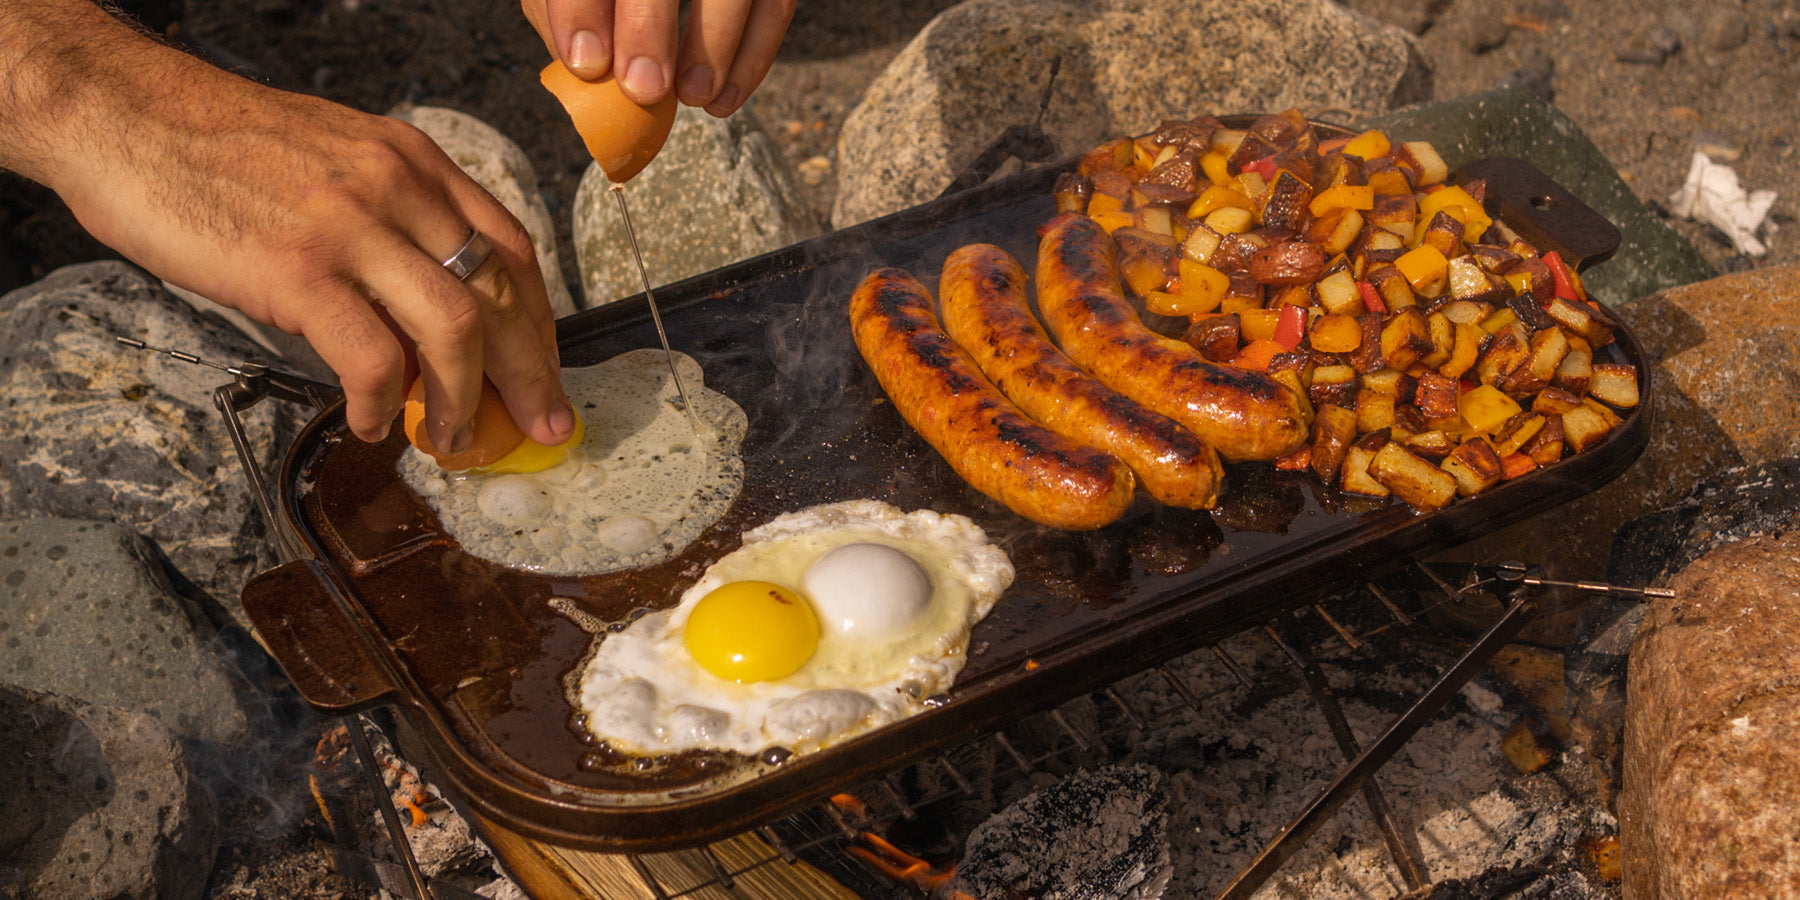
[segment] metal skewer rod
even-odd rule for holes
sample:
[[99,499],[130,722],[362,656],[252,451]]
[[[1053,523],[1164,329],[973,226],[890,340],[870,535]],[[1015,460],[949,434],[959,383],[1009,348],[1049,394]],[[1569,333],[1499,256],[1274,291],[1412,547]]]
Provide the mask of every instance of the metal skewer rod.
[[623,183],[612,183],[610,189],[617,201],[629,243],[643,284],[644,292],[656,331],[665,354],[681,405],[688,416],[692,427],[697,434],[702,431],[696,412],[685,391],[652,289],[651,283],[624,195]]

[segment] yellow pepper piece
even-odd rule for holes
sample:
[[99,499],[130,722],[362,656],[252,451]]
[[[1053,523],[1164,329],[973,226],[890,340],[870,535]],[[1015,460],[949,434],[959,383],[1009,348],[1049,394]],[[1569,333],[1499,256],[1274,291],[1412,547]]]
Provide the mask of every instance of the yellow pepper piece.
[[1347,155],[1353,155],[1368,161],[1387,155],[1391,148],[1391,143],[1385,134],[1377,130],[1369,130],[1355,137],[1345,144],[1342,152]]
[[1458,185],[1441,188],[1427,195],[1420,201],[1418,221],[1428,224],[1438,211],[1445,211],[1464,224],[1463,240],[1467,243],[1474,243],[1492,222],[1480,203]]
[[1422,245],[1404,254],[1394,261],[1395,266],[1415,290],[1422,290],[1444,277],[1447,269],[1447,260],[1443,253],[1429,245]]
[[1218,150],[1212,150],[1201,157],[1201,170],[1213,185],[1225,185],[1232,180],[1228,170],[1228,154]]
[[1471,427],[1474,432],[1485,435],[1490,433],[1521,412],[1520,404],[1498,389],[1490,385],[1481,385],[1464,393],[1459,397],[1457,405],[1458,413]]
[[1367,185],[1339,184],[1326,189],[1314,197],[1309,204],[1309,210],[1314,217],[1321,218],[1338,209],[1369,210],[1374,207],[1374,189]]
[[1191,203],[1187,211],[1187,218],[1198,220],[1203,219],[1216,209],[1228,207],[1249,210],[1254,210],[1254,204],[1246,195],[1232,187],[1221,185],[1212,185],[1203,190],[1199,196]]

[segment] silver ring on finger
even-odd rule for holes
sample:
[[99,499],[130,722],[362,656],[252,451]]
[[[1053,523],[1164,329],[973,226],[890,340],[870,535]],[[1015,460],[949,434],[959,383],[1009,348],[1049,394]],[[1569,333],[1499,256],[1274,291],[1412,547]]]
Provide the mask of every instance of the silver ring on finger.
[[479,230],[471,229],[467,240],[453,255],[442,261],[441,265],[459,280],[465,280],[484,263],[492,251],[492,244]]

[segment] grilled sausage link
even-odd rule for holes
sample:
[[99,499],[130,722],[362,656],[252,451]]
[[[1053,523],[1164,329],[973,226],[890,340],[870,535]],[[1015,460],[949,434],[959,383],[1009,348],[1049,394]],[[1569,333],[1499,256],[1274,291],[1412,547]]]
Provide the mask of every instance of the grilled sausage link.
[[946,260],[939,289],[944,328],[1001,391],[1031,417],[1074,441],[1110,452],[1127,463],[1145,490],[1163,504],[1187,508],[1210,508],[1216,504],[1222,471],[1217,452],[1169,418],[1149,410],[1100,383],[1058,351],[1026,304],[1025,273],[1010,253],[990,244],[973,244],[956,249]]
[[1117,457],[1067,439],[1032,421],[997,390],[941,329],[929,291],[906,271],[883,267],[868,275],[849,302],[852,329],[857,348],[902,416],[968,484],[1026,518],[1060,530],[1089,530],[1113,522],[1131,504],[1134,476]]
[[1042,231],[1038,262],[1038,304],[1048,327],[1066,353],[1102,383],[1191,430],[1228,460],[1271,460],[1292,452],[1308,439],[1309,426],[1299,399],[1292,391],[1262,373],[1208,362],[1191,346],[1147,329],[1124,297],[1113,240],[1096,222],[1081,214],[1067,213],[1054,218]]

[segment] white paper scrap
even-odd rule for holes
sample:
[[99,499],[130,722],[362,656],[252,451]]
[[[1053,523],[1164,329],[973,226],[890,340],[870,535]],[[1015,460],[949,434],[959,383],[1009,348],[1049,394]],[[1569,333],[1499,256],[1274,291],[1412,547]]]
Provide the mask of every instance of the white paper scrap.
[[1774,191],[1762,190],[1746,193],[1740,185],[1737,173],[1730,166],[1713,163],[1703,152],[1695,152],[1685,184],[1670,199],[1673,214],[1712,225],[1725,234],[1738,251],[1753,256],[1763,256],[1767,251],[1764,241],[1776,230],[1777,224],[1767,216],[1778,195]]

